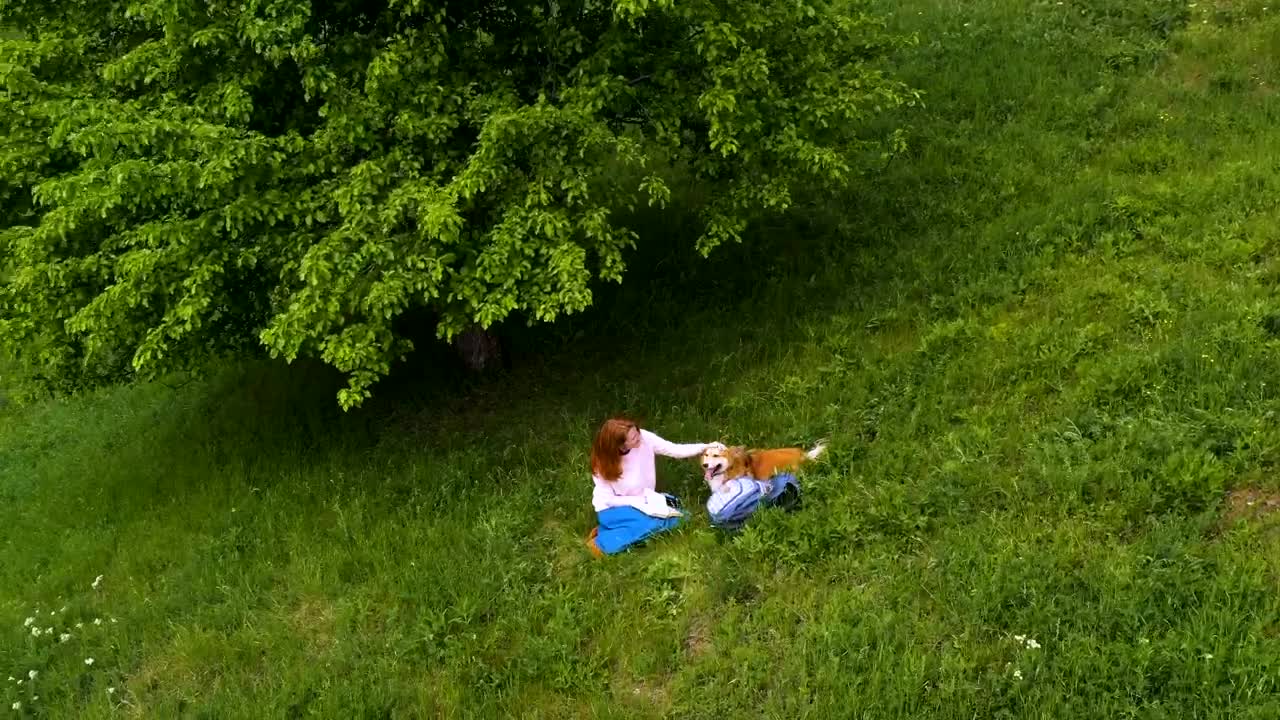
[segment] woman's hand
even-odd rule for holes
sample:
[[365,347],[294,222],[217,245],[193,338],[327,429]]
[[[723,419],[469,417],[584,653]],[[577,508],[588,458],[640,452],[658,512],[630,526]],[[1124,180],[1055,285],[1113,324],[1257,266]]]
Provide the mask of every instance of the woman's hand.
[[671,507],[664,504],[659,507],[650,506],[645,512],[652,517],[665,518],[681,517],[684,513],[677,509]]
[[682,511],[674,507],[669,503],[667,495],[653,491],[647,491],[645,494],[645,506],[642,510],[652,517],[664,518],[679,517],[683,515]]

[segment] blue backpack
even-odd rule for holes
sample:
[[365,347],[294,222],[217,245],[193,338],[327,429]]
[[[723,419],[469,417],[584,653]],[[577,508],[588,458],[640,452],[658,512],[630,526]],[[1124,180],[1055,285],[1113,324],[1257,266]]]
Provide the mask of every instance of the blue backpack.
[[745,477],[728,481],[721,491],[713,493],[706,503],[712,526],[728,530],[737,530],[762,506],[777,506],[787,510],[797,509],[800,504],[800,488],[794,473],[781,473],[764,482]]

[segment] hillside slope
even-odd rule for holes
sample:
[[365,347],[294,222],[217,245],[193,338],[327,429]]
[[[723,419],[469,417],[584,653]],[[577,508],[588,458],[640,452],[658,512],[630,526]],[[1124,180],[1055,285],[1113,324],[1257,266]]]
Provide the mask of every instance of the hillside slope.
[[[1269,503],[1278,496],[1280,208],[1280,6],[1241,2],[910,0],[886,5],[900,29],[921,34],[894,68],[925,92],[926,107],[895,119],[910,129],[912,149],[834,214],[847,218],[829,237],[769,237],[779,254],[760,282],[718,291],[681,286],[641,307],[654,287],[631,286],[595,313],[644,331],[606,346],[582,341],[502,379],[470,387],[433,387],[354,415],[340,415],[319,374],[235,367],[206,382],[125,389],[0,415],[0,678],[0,701],[31,717],[477,717],[1272,718],[1280,716],[1280,546]],[[695,510],[689,527],[628,555],[595,562],[581,544],[592,523],[585,455],[594,423],[617,408],[639,413],[665,438],[790,445],[828,437],[831,455],[805,475],[806,509],[791,515],[766,514],[736,537],[711,531],[700,508],[706,496],[694,464],[660,461],[661,480]]]

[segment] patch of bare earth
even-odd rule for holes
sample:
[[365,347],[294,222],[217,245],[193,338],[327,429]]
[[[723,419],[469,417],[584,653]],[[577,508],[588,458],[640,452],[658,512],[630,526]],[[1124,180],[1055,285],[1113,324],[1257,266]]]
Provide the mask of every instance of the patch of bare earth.
[[152,705],[164,705],[166,700],[180,705],[196,704],[202,696],[218,690],[221,685],[221,679],[193,659],[188,646],[179,639],[170,647],[145,657],[137,670],[125,679],[124,686],[113,700],[121,710],[133,717],[154,717]]
[[698,658],[710,650],[712,644],[709,624],[705,619],[699,618],[692,622],[685,638],[684,645],[686,655],[691,658]]
[[309,651],[313,654],[320,654],[332,648],[335,643],[335,612],[333,604],[324,598],[310,597],[305,599],[288,615],[288,623],[293,632],[305,641]]
[[1275,513],[1280,510],[1280,491],[1264,490],[1256,488],[1242,488],[1230,492],[1226,499],[1223,517],[1223,524],[1229,527],[1241,521],[1253,522],[1267,519]]
[[646,680],[639,680],[632,683],[630,692],[633,700],[641,706],[651,710],[664,711],[670,707],[671,701],[669,690],[665,684],[659,684]]

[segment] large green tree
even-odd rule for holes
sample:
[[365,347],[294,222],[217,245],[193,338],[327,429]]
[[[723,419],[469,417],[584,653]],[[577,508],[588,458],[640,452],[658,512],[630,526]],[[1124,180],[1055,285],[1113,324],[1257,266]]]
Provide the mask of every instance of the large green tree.
[[697,183],[705,197],[696,242],[703,253],[739,237],[753,216],[786,207],[800,188],[838,188],[900,141],[895,134],[863,135],[869,115],[912,99],[912,92],[870,67],[895,41],[862,0],[521,0],[458,2],[401,0],[0,0],[0,25],[12,30],[0,49],[0,344],[60,389],[197,367],[213,357],[263,346],[276,357],[317,356],[348,375],[342,406],[356,406],[409,345],[392,322],[412,307],[431,310],[441,339],[515,315],[542,322],[589,306],[593,281],[621,279],[626,252],[639,238],[619,219],[636,203],[666,203],[672,172]]

